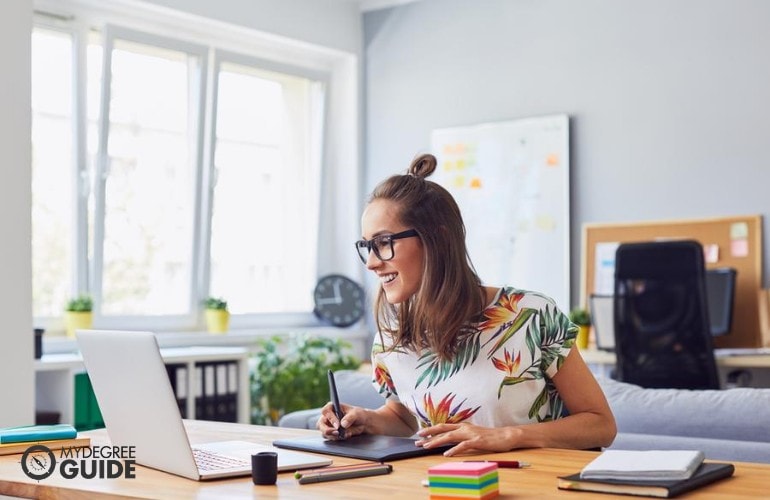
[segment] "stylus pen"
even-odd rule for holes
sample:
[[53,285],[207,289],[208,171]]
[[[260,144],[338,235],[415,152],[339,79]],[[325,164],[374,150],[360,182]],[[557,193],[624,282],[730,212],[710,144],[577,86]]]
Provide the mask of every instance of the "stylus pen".
[[514,461],[506,461],[484,460],[477,461],[465,461],[467,462],[496,463],[499,468],[523,468],[531,466],[528,462]]
[[388,464],[378,464],[370,467],[350,470],[320,472],[309,474],[303,474],[298,480],[299,484],[305,484],[330,481],[353,478],[389,474],[392,470],[392,466]]
[[[328,380],[330,396],[333,406],[334,412],[339,421],[341,422],[341,420],[344,415],[342,411],[337,390],[333,372],[330,368],[328,371]],[[338,428],[338,436],[341,440],[345,438],[345,431],[341,424]]]

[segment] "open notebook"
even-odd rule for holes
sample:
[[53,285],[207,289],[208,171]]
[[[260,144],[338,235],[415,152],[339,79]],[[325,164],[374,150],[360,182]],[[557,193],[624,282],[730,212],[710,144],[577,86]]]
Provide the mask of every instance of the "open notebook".
[[191,446],[177,404],[155,336],[152,332],[79,330],[76,335],[79,347],[99,405],[112,444],[118,446],[135,446],[136,460],[139,464],[195,480],[251,475],[251,455],[263,451],[278,452],[278,471],[287,471],[324,466],[333,463],[329,458],[284,450],[245,441],[224,441]]

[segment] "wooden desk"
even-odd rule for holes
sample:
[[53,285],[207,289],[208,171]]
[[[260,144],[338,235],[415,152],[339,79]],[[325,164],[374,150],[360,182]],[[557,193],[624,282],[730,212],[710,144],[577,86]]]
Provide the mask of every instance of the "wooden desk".
[[[202,482],[194,481],[138,466],[135,479],[63,479],[57,471],[49,478],[36,482],[26,476],[19,465],[20,455],[0,456],[0,494],[36,498],[90,498],[103,499],[129,496],[137,498],[192,498],[205,499],[266,497],[271,498],[360,498],[428,498],[428,489],[421,485],[421,480],[426,478],[428,466],[459,458],[448,459],[440,455],[393,461],[394,472],[389,475],[305,485],[299,485],[291,473],[280,473],[276,486],[254,486],[250,477]],[[596,456],[597,452],[551,449],[534,449],[499,454],[474,456],[474,459],[516,459],[530,462],[533,466],[523,469],[501,469],[499,473],[501,498],[538,499],[545,497],[562,497],[577,500],[590,498],[590,494],[564,491],[556,489],[556,477],[577,472]],[[312,434],[316,431],[197,421],[186,421],[191,442],[198,443],[216,440],[240,439],[269,444],[274,439]],[[734,477],[705,487],[690,495],[698,498],[731,500],[737,497],[766,497],[770,465],[737,462]],[[83,433],[92,437],[93,444],[107,444],[106,431],[99,430]],[[334,465],[355,464],[357,460],[334,457]],[[608,494],[597,497],[608,498]]]

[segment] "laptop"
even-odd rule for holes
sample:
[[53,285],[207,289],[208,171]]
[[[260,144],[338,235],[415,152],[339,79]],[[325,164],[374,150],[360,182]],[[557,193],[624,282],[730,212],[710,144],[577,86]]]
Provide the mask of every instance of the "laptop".
[[183,422],[155,335],[151,332],[129,331],[77,330],[76,338],[102,414],[111,443],[115,446],[134,446],[137,464],[195,480],[202,480],[251,475],[251,455],[265,450],[278,453],[278,472],[327,466],[333,463],[331,459],[304,453],[279,449],[246,441],[222,441],[191,446]]

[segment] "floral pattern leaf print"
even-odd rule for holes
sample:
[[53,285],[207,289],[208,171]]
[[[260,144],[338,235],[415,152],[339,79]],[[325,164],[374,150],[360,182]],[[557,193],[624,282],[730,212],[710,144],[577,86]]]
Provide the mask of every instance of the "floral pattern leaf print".
[[457,354],[453,360],[442,360],[433,352],[427,351],[420,356],[417,365],[417,369],[424,368],[424,370],[418,378],[414,386],[417,387],[426,379],[428,388],[450,377],[473,362],[478,357],[480,350],[480,337],[479,333],[475,333],[467,338],[458,349]]
[[539,378],[537,370],[533,370],[534,363],[525,369],[520,371],[521,357],[521,351],[514,357],[507,349],[503,349],[503,358],[492,358],[492,362],[495,368],[505,373],[505,375],[499,387],[497,397],[501,397],[503,388]]
[[423,398],[423,411],[420,410],[419,405],[415,402],[415,410],[423,428],[444,423],[459,423],[469,418],[479,410],[480,406],[472,409],[470,408],[461,409],[466,400],[462,401],[452,408],[453,401],[456,395],[451,393],[446,394],[437,405],[434,405],[432,397],[430,393],[426,393]]
[[555,360],[557,364],[557,368],[560,368],[565,358],[561,353],[562,349],[568,349],[572,347],[575,341],[578,329],[576,325],[571,324],[567,316],[562,313],[555,307],[546,306],[543,313],[540,318],[542,337],[538,342],[542,351],[541,368],[545,371]]
[[490,360],[498,350],[515,334],[524,326],[537,311],[530,308],[520,308],[518,303],[524,295],[523,293],[511,293],[508,289],[501,296],[497,303],[484,311],[484,315],[487,319],[479,324],[479,328],[483,330],[498,327],[498,329],[483,346],[484,347],[497,338],[497,341],[489,351],[487,356]]

